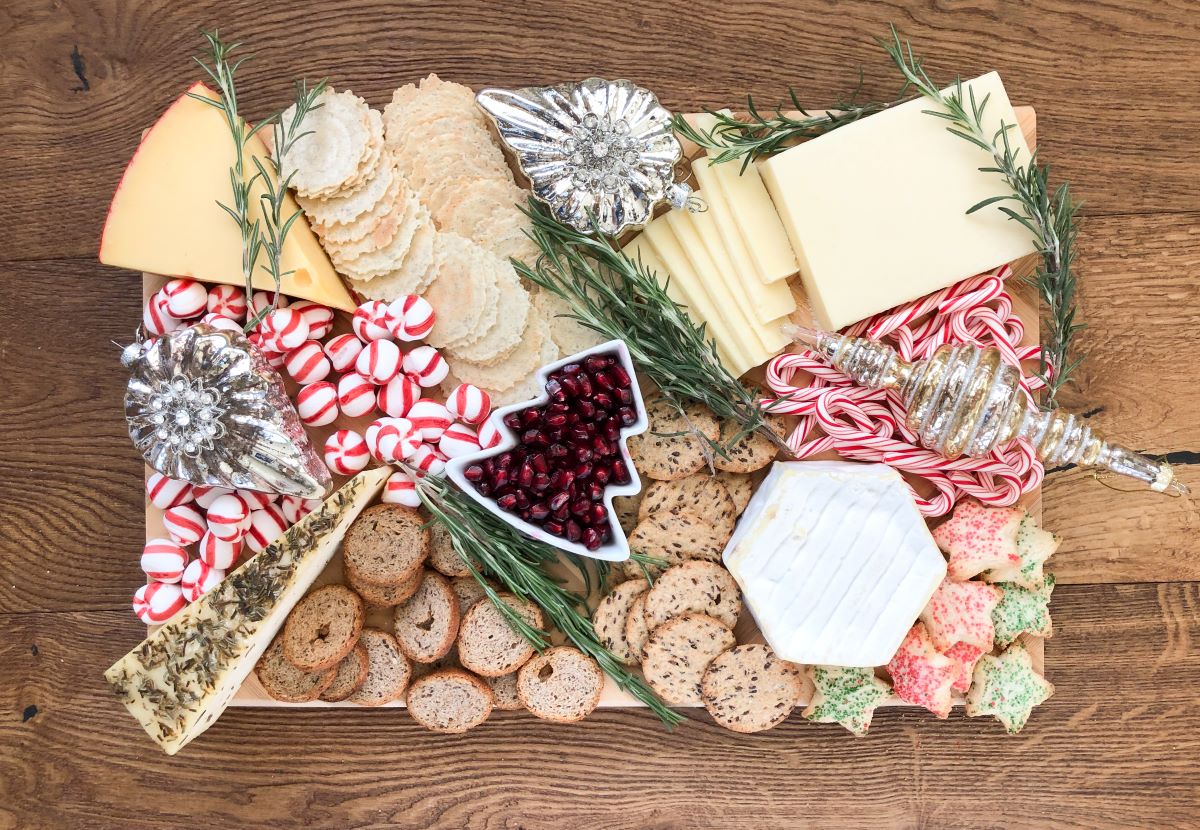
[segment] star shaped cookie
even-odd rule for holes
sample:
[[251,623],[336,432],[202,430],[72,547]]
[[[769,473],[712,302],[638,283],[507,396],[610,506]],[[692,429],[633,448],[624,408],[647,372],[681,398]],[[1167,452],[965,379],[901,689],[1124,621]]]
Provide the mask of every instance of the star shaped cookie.
[[967,697],[967,714],[971,716],[992,715],[1003,724],[1009,734],[1016,734],[1023,728],[1033,708],[1048,699],[1054,693],[1054,687],[1033,669],[1030,655],[1022,644],[1016,643],[999,656],[984,655],[975,668],[972,685]]
[[960,642],[976,646],[982,651],[991,651],[993,639],[993,627],[992,612],[1001,599],[1002,591],[994,586],[978,581],[959,582],[947,578],[937,588],[920,616],[935,646],[943,652]]
[[992,612],[996,644],[1004,647],[1016,640],[1021,634],[1026,633],[1036,636],[1049,637],[1053,633],[1052,621],[1048,607],[1055,584],[1055,579],[1051,573],[1045,573],[1040,590],[1032,591],[1014,584],[1005,583],[999,586],[1003,592],[1003,596]]
[[1020,565],[1021,561],[1017,551],[1017,534],[1025,512],[1017,508],[1000,508],[986,507],[974,499],[968,499],[957,505],[950,519],[932,531],[933,538],[941,549],[949,556],[948,573],[951,578],[960,581],[967,580],[986,570]]
[[1009,565],[983,572],[982,579],[992,583],[1012,583],[1029,590],[1038,590],[1042,585],[1044,580],[1043,564],[1059,547],[1061,539],[1050,532],[1039,528],[1033,516],[1026,514],[1019,526],[1017,537],[1017,551],[1020,561],[1019,565]]
[[958,675],[956,662],[937,651],[923,623],[917,622],[909,632],[887,667],[895,692],[902,700],[928,709],[940,718],[947,718],[952,707],[952,686]]
[[876,677],[872,668],[837,667],[831,666],[810,666],[807,671],[816,689],[811,702],[802,714],[806,719],[820,723],[838,723],[858,737],[867,733],[875,709],[891,696],[890,685]]
[[974,668],[985,650],[977,646],[963,642],[959,642],[941,652],[955,663],[955,677],[952,687],[953,692],[966,693],[971,686]]

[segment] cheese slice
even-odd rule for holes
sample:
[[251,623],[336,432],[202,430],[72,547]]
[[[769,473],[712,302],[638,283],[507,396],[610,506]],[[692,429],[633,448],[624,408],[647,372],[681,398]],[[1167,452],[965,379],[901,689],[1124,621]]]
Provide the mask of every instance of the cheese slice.
[[[241,233],[236,222],[217,203],[232,204],[230,173],[236,150],[222,111],[189,96],[193,93],[216,100],[216,94],[198,82],[169,107],[142,139],[113,197],[101,239],[99,257],[102,263],[146,272],[192,278],[200,281],[244,285]],[[281,282],[282,293],[351,312],[356,305],[302,214],[291,226],[282,251],[282,268],[286,273]],[[258,157],[270,171],[267,149],[258,134],[247,141],[245,167],[248,176],[257,173],[252,158]],[[263,268],[266,253],[261,253],[254,271],[254,286],[272,291],[275,282]],[[261,186],[256,186],[250,201],[251,220],[262,218]],[[282,210],[286,218],[299,209],[289,194]]]
[[[718,222],[732,221],[741,235],[761,281],[768,283],[788,278],[798,271],[799,265],[786,231],[755,164],[744,166],[735,160],[712,165],[716,180],[723,192],[723,205],[729,208],[728,215],[720,215]],[[716,124],[716,117],[706,113],[696,117],[696,128],[710,132]],[[692,166],[708,166],[706,159],[698,159]],[[709,159],[715,157],[720,151],[710,149],[706,154]]]
[[704,163],[693,165],[693,169],[708,208],[715,216],[720,234],[728,251],[741,287],[753,304],[758,321],[764,323],[792,313],[796,307],[795,300],[786,282],[782,280],[767,284],[760,278],[745,240],[735,222],[729,221],[732,211],[726,199],[717,174],[717,168]]
[[715,307],[727,323],[727,327],[750,358],[758,364],[766,361],[772,354],[766,347],[761,334],[762,327],[750,312],[748,317],[738,300],[745,300],[745,295],[739,291],[730,289],[727,279],[730,275],[723,275],[717,268],[697,230],[695,217],[705,214],[693,214],[685,210],[671,210],[663,216],[670,225],[693,270],[702,282]]
[[748,294],[740,289],[734,265],[717,227],[713,211],[702,211],[694,214],[688,214],[697,236],[714,269],[717,279],[724,283],[741,315],[755,330],[755,335],[769,358],[792,342],[781,331],[781,324],[789,319],[785,317],[764,323],[757,320],[753,303]]
[[286,617],[331,560],[350,524],[379,494],[392,469],[384,467],[360,473],[276,541],[227,576],[223,582],[176,615],[106,671],[105,678],[133,716],[168,755],[174,755],[218,719],[283,624]]
[[898,471],[884,465],[834,461],[776,462],[749,504],[725,550],[724,563],[741,587],[746,604],[768,643],[784,659],[797,663],[857,667],[879,666],[887,663],[947,572],[945,562]]
[[757,364],[753,354],[743,347],[742,340],[735,336],[699,277],[692,267],[682,246],[665,217],[659,217],[647,225],[642,235],[650,245],[670,276],[669,285],[680,291],[680,296],[696,320],[705,324],[707,333],[729,357],[726,366],[735,376],[740,376]]
[[[1009,188],[997,174],[983,172],[978,168],[995,166],[990,153],[946,131],[948,122],[924,112],[934,106],[927,98],[917,98],[789,149],[761,163],[760,171],[797,252],[804,286],[819,325],[835,330],[1036,251],[1031,232],[1007,217],[994,204],[969,215],[965,211],[986,199],[1005,194]],[[1003,123],[1019,164],[1028,165],[1032,158],[998,73],[991,73],[963,84],[964,98],[973,92],[976,102],[987,101],[982,122],[986,135],[994,135]]]

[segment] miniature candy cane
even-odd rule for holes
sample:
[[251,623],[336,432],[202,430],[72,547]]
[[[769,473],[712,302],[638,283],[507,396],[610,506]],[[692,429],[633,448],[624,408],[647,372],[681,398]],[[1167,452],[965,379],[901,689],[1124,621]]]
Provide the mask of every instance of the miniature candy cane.
[[342,429],[327,438],[324,448],[324,461],[331,471],[346,476],[353,475],[365,468],[370,459],[370,454],[364,438],[353,430]]
[[148,625],[165,622],[184,607],[186,602],[180,585],[156,581],[140,587],[133,595],[132,606],[134,614],[144,623]]
[[168,539],[156,538],[146,543],[140,558],[140,567],[150,579],[166,583],[174,583],[179,582],[190,558],[182,546]]

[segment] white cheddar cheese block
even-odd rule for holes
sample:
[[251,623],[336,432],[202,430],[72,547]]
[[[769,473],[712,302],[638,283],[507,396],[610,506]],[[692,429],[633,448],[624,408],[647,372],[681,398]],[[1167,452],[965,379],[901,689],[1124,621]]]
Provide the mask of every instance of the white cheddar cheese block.
[[756,365],[755,356],[743,347],[742,340],[736,337],[705,288],[698,274],[693,270],[681,245],[665,217],[660,217],[646,226],[642,234],[666,269],[669,276],[669,285],[680,291],[681,298],[697,321],[705,324],[707,333],[729,357],[726,367],[737,377]]
[[784,659],[798,663],[858,667],[880,666],[888,662],[946,574],[946,564],[898,471],[883,465],[834,461],[776,462],[749,504],[725,550],[724,563],[741,587],[746,603],[767,642]]
[[735,223],[721,220],[722,216],[730,216],[732,212],[726,201],[716,170],[704,162],[692,166],[709,211],[714,213],[719,231],[727,249],[743,291],[747,294],[754,307],[758,321],[764,323],[792,313],[796,307],[795,299],[785,280],[766,284],[760,278],[746,243]]
[[[716,180],[720,184],[724,197],[723,206],[729,208],[729,214],[716,217],[718,222],[732,221],[740,232],[761,281],[768,283],[785,279],[795,274],[799,268],[790,240],[755,164],[747,165],[744,169],[740,161],[729,161],[712,165]],[[716,117],[707,113],[696,117],[696,126],[703,131],[711,131],[716,124]],[[694,167],[708,165],[708,161],[702,158],[692,163]],[[720,151],[708,150],[707,159],[717,155]]]
[[[198,82],[168,108],[152,128],[147,131],[127,167],[112,200],[101,240],[99,258],[106,264],[146,272],[244,286],[241,233],[235,220],[217,204],[232,204],[230,170],[235,158],[235,146],[222,111],[191,96],[191,93],[216,100],[214,92]],[[282,293],[348,311],[357,305],[337,274],[303,214],[292,225],[283,245],[282,262]],[[257,175],[253,160],[257,156],[269,171],[268,151],[258,134],[247,141],[245,167],[248,176]],[[271,291],[275,282],[264,269],[265,251],[254,268],[254,286]],[[262,218],[261,185],[255,185],[250,202],[251,220]],[[282,210],[286,218],[300,209],[289,194]]]
[[755,336],[769,358],[790,344],[791,340],[782,333],[781,325],[789,319],[785,316],[773,321],[763,322],[758,321],[752,300],[747,292],[741,290],[734,266],[717,227],[713,211],[703,211],[689,214],[691,224],[714,270],[715,278],[722,281],[741,315],[754,330]]
[[377,497],[392,470],[386,467],[361,472],[277,540],[232,573],[195,603],[182,610],[106,671],[105,678],[129,711],[168,755],[174,755],[219,718],[297,603],[333,557],[350,523]]
[[[918,98],[791,148],[761,163],[760,171],[798,255],[801,277],[818,324],[835,330],[1036,251],[1032,234],[1019,223],[1009,219],[994,204],[967,216],[967,210],[985,199],[1005,194],[1008,188],[998,174],[981,172],[980,167],[995,166],[990,153],[947,131],[947,122],[923,111],[934,106],[927,98]],[[963,84],[964,98],[973,91],[977,101],[987,100],[982,123],[989,137],[1004,123],[1019,164],[1028,165],[1031,156],[998,73],[991,73]]]

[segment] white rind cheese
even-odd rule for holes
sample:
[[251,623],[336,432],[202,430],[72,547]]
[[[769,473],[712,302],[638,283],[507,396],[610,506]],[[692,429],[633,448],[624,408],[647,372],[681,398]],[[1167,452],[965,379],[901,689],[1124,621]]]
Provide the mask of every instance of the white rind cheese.
[[105,678],[133,716],[168,755],[173,755],[217,721],[293,608],[331,560],[350,524],[378,495],[392,469],[384,467],[360,473],[276,541],[226,577],[223,582],[176,615],[106,671]]
[[945,563],[900,474],[887,466],[835,461],[776,462],[748,506],[724,552],[724,563],[741,587],[746,603],[768,643],[783,659],[804,664],[867,667],[886,664],[946,573]]
[[[921,97],[800,144],[759,164],[760,173],[782,218],[799,261],[801,277],[818,324],[828,329],[837,329],[1034,252],[1033,235],[1018,222],[1008,219],[995,203],[968,216],[967,210],[981,201],[1008,192],[1002,177],[978,169],[995,165],[988,152],[946,131],[947,121],[925,113],[935,105]],[[1004,124],[1019,165],[1029,165],[1030,153],[999,75],[992,73],[962,84],[964,97],[987,98],[982,128],[990,137]]]

